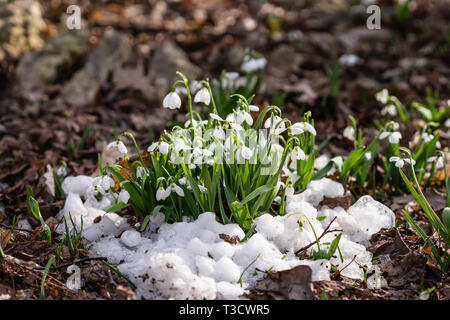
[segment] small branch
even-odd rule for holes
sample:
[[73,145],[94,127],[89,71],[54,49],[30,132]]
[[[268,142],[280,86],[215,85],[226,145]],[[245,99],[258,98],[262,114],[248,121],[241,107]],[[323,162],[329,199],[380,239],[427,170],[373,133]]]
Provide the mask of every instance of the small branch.
[[[72,265],[75,264],[88,261],[93,261],[98,260],[103,261],[107,261],[107,258],[103,257],[89,257],[77,260],[76,260],[72,262],[64,264],[58,266],[54,266],[50,267],[50,270],[58,270]],[[44,267],[37,267],[33,269],[39,270],[43,270],[46,268]]]
[[326,235],[327,233],[336,232],[342,232],[342,230],[338,229],[329,230],[329,229],[334,221],[335,221],[337,217],[334,217],[331,221],[327,226],[323,232],[318,238],[318,239],[304,247],[300,249],[295,252],[295,255],[297,255],[302,252],[308,249],[319,241],[320,241],[322,237]]

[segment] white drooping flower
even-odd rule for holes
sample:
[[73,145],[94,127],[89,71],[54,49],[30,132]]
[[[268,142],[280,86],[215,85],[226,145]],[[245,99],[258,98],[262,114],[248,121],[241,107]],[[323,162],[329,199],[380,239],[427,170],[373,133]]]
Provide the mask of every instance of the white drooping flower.
[[118,196],[118,202],[123,202],[123,203],[127,204],[130,198],[130,194],[125,190],[121,190]]
[[389,114],[391,116],[397,116],[397,110],[395,106],[396,105],[390,104],[386,106],[381,110],[381,115],[384,115]]
[[353,141],[355,138],[355,130],[353,126],[348,126],[344,129],[343,134],[343,136],[349,140]]
[[290,131],[291,134],[295,136],[300,134],[304,133],[304,127],[303,123],[299,122],[300,123],[295,123],[289,127]]
[[181,152],[179,151],[184,151],[192,149],[190,146],[186,145],[185,141],[181,138],[176,138],[174,142],[174,148],[177,153]]
[[[426,143],[427,143],[434,139],[434,135],[430,134],[426,132],[423,132],[421,136],[425,144]],[[439,140],[437,140],[435,145],[437,149],[441,148],[441,144],[440,144]]]
[[353,54],[344,54],[338,60],[341,65],[349,66],[353,66],[357,64],[359,62],[360,58],[357,56]]
[[147,149],[148,152],[150,153],[154,151],[158,145],[159,143],[157,142],[155,142],[151,144]]
[[259,111],[259,107],[255,105],[249,105],[249,110],[252,112],[257,112]]
[[435,157],[437,156],[433,156],[429,158],[428,157],[427,162],[436,162],[436,169],[442,169],[444,166],[444,160],[443,156]]
[[274,117],[270,117],[265,121],[264,126],[266,128],[270,128],[270,131],[276,130],[273,132],[276,134],[280,134],[286,130],[286,126],[285,123],[282,118],[276,115],[272,116]]
[[[297,122],[299,123],[294,123],[291,127],[291,131],[293,126],[296,133],[297,132],[303,133],[305,131],[307,131],[314,135],[314,137],[317,133],[314,127],[310,123],[306,122]],[[301,132],[299,131],[304,131],[302,132]]]
[[181,106],[181,100],[179,96],[176,92],[169,92],[165,97],[163,101],[163,106],[164,108],[173,109],[179,109]]
[[251,73],[262,69],[266,66],[267,62],[267,61],[264,57],[258,58],[253,58],[249,56],[246,56],[243,63],[241,67],[241,70],[247,73]]
[[[405,162],[409,164],[411,164],[411,159],[407,158],[403,159],[399,157],[395,156],[394,156],[389,159],[390,162],[395,162],[395,166],[399,168],[403,168]],[[415,160],[412,160],[412,165],[414,165],[416,164]]]
[[207,188],[202,185],[199,184],[198,186],[199,190],[203,193],[205,193],[209,190]]
[[186,177],[183,177],[178,180],[178,181],[180,185],[186,185],[187,179],[186,181]]
[[238,109],[236,115],[236,123],[240,125],[244,122],[251,126],[253,123],[253,119],[251,115],[247,112],[243,110]]
[[147,174],[147,170],[144,167],[140,166],[138,167],[137,167],[136,171],[136,175],[138,178],[142,178]]
[[101,178],[100,182],[99,182],[102,188],[106,191],[110,189],[112,187],[114,187],[115,183],[113,179],[112,178],[108,176],[105,176]]
[[194,98],[194,102],[197,103],[204,103],[205,105],[209,105],[211,101],[211,97],[208,89],[204,87],[205,88],[203,88],[197,92]]
[[212,113],[209,114],[212,119],[222,122],[226,121],[219,116],[219,115]]
[[402,137],[401,133],[397,131],[392,132],[384,131],[386,132],[382,132],[379,137],[381,141],[382,140],[388,137],[389,137],[389,142],[392,144],[398,144],[400,140]]
[[291,160],[294,162],[298,160],[305,160],[306,158],[306,156],[304,152],[299,146],[295,146],[292,151],[291,154]]
[[239,153],[244,159],[249,160],[253,155],[253,151],[249,148],[244,145],[240,147],[238,151]]
[[294,195],[295,190],[294,189],[290,184],[286,189],[286,193],[285,191],[286,196],[290,196],[289,197]]
[[159,151],[164,155],[166,155],[168,153],[169,149],[169,144],[167,142],[163,141],[162,140],[159,144]]
[[387,89],[383,89],[383,90],[377,93],[376,96],[376,100],[383,104],[386,104],[389,98],[389,93]]
[[118,139],[118,140],[112,142],[107,145],[106,148],[108,150],[113,147],[118,149],[119,152],[123,154],[127,154],[127,149],[123,142],[122,141]]
[[183,197],[184,197],[184,192],[182,188],[174,183],[173,184],[172,182],[171,187],[175,192],[178,196]]
[[163,187],[161,186],[160,186],[157,191],[156,194],[156,200],[159,201],[166,199],[164,197],[164,193],[165,191]]

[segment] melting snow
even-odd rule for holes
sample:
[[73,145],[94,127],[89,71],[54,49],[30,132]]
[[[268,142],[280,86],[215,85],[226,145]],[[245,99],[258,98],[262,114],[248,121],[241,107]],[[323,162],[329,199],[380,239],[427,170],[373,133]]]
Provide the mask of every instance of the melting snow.
[[[287,198],[285,216],[262,215],[255,220],[256,233],[245,242],[233,245],[223,240],[219,235],[224,234],[244,238],[244,231],[236,224],[223,225],[217,222],[214,213],[208,212],[201,214],[197,220],[186,218],[183,222],[166,224],[162,213],[152,217],[146,230],[141,234],[128,224],[126,219],[114,213],[104,212],[114,201],[106,195],[100,202],[85,194],[93,179],[87,176],[67,177],[62,185],[67,197],[65,205],[57,217],[60,219],[71,216],[79,229],[82,216],[84,228],[83,235],[89,242],[90,248],[99,255],[107,257],[109,262],[118,265],[118,269],[137,285],[136,293],[138,298],[151,299],[239,299],[241,295],[265,276],[265,271],[275,271],[286,270],[298,265],[309,265],[313,272],[313,281],[329,280],[331,264],[337,266],[342,275],[356,279],[363,279],[364,273],[359,264],[374,269],[371,262],[372,254],[366,250],[371,235],[383,228],[394,228],[395,216],[390,209],[368,196],[363,196],[347,211],[339,207],[331,209],[326,206],[318,207],[324,197],[336,197],[344,195],[344,189],[341,184],[326,178],[312,182],[304,192]],[[337,253],[331,260],[299,260],[293,253],[315,241],[314,231],[318,237],[336,216],[330,229],[340,229],[344,232],[339,244],[343,262]],[[325,235],[320,242],[324,248],[341,232],[333,232]],[[382,280],[377,274],[368,280],[369,287],[379,286]],[[317,245],[312,245],[307,252],[317,251]],[[64,233],[63,223],[57,230]],[[322,220],[315,219],[325,216]]]

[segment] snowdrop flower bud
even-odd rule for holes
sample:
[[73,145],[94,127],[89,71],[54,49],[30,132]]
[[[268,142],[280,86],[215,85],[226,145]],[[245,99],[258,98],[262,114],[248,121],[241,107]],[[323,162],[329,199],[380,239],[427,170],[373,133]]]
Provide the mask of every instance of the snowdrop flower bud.
[[194,102],[197,103],[203,102],[205,105],[209,105],[211,101],[211,97],[210,96],[209,91],[207,88],[203,88],[197,92],[194,98]]
[[389,93],[387,89],[383,89],[383,90],[377,93],[376,96],[376,100],[383,104],[386,104],[388,100],[389,96]]
[[350,126],[348,126],[344,129],[343,134],[343,136],[349,140],[353,141],[355,137],[355,131],[354,127]]
[[143,178],[146,173],[146,169],[141,166],[139,166],[136,170],[136,176],[139,178]]
[[342,65],[348,66],[352,66],[356,65],[359,61],[360,60],[359,57],[353,54],[343,54],[339,59],[339,63]]
[[166,155],[168,152],[169,148],[169,144],[167,142],[163,141],[161,141],[159,145],[159,151],[164,155]]
[[118,202],[122,202],[126,204],[127,204],[130,198],[130,194],[125,190],[121,190],[118,197]]
[[112,142],[107,145],[106,149],[108,150],[113,147],[117,148],[119,152],[123,154],[127,154],[127,149],[123,142],[118,139],[118,140]]
[[181,100],[179,96],[176,92],[169,92],[165,97],[163,101],[163,106],[164,108],[173,109],[179,109],[181,106]]

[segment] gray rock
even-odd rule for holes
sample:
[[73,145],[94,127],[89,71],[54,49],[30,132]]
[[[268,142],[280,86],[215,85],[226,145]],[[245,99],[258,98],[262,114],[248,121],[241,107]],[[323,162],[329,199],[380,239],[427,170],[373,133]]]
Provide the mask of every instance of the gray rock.
[[6,58],[17,58],[23,53],[31,49],[42,47],[43,42],[40,35],[45,26],[41,13],[41,9],[38,1],[30,0],[0,0],[0,61]]
[[105,34],[102,40],[89,56],[85,66],[79,71],[73,77],[64,87],[62,91],[62,96],[65,101],[71,105],[80,106],[92,103],[95,99],[99,91],[102,84],[106,81],[109,74],[112,70],[119,67],[129,59],[131,55],[131,42],[126,36],[113,30],[108,30]]
[[162,99],[176,78],[178,78],[175,71],[180,71],[187,77],[192,80],[200,76],[202,72],[200,68],[190,62],[185,52],[172,41],[165,41],[155,49],[155,52],[150,65],[150,76],[154,85],[157,87],[157,91],[160,99]]
[[269,60],[267,69],[268,73],[279,78],[285,78],[290,74],[298,70],[302,59],[299,53],[297,53],[293,46],[286,45],[281,45],[273,51],[268,60]]
[[44,46],[43,50],[35,52],[31,52],[27,54],[21,59],[16,72],[19,82],[23,88],[32,90],[41,88],[45,85],[54,83],[67,71],[72,67],[87,53],[88,47],[88,36],[86,28],[78,30],[70,30],[62,26],[58,35],[48,41]]

